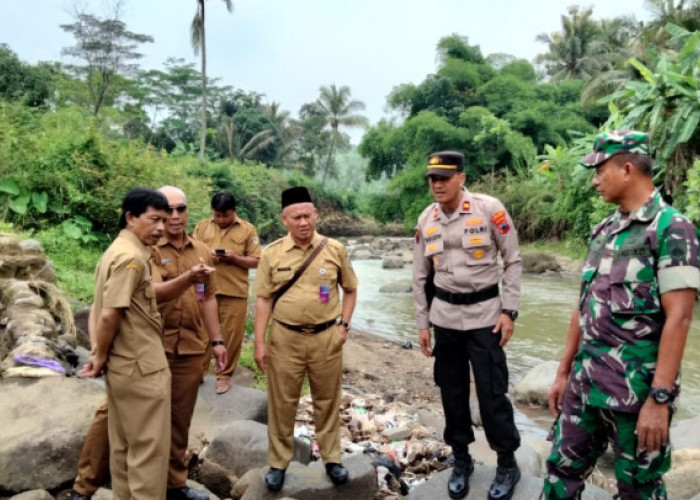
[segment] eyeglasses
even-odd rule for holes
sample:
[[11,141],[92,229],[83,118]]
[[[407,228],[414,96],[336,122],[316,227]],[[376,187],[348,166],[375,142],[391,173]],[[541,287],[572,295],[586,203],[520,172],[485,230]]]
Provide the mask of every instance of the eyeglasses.
[[173,206],[169,207],[170,211],[171,212],[176,211],[181,214],[182,213],[186,212],[188,207],[186,204],[182,204],[184,205]]

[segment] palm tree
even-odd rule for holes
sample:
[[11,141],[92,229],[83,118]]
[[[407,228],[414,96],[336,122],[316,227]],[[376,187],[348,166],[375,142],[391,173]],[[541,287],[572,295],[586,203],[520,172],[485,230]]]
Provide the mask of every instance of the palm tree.
[[333,160],[334,147],[349,145],[349,136],[339,130],[339,126],[368,128],[369,123],[367,117],[354,113],[364,110],[365,106],[363,102],[351,99],[351,90],[347,85],[339,88],[333,85],[320,87],[320,95],[315,104],[326,119],[326,125],[330,128],[331,140],[327,160],[324,167],[323,180],[324,185]]
[[641,42],[645,44],[650,43],[657,45],[664,45],[669,38],[669,34],[665,28],[669,22],[691,31],[697,31],[700,27],[700,0],[645,0],[646,9],[651,13],[651,20],[645,27]]
[[605,19],[600,22],[600,41],[604,52],[600,54],[601,62],[601,72],[588,81],[581,94],[581,101],[583,105],[594,105],[597,100],[614,92],[636,76],[634,69],[627,63],[630,58],[637,55],[637,43],[643,23],[636,21],[633,17],[623,16],[609,20]]
[[277,140],[273,129],[264,129],[254,135],[244,144],[242,144],[242,137],[245,131],[236,125],[234,117],[224,114],[221,119],[217,132],[217,139],[226,151],[228,157],[232,162],[237,159],[244,160],[250,160],[255,158],[257,154],[261,152],[271,145]]
[[[207,115],[206,65],[205,7],[205,0],[197,0],[197,11],[192,21],[191,28],[191,42],[194,52],[201,55],[202,94],[202,117],[201,140],[199,156],[200,162],[204,162],[204,157],[206,145]],[[229,12],[232,12],[233,6],[232,0],[222,0]]]
[[559,81],[571,78],[590,78],[599,72],[602,66],[601,55],[604,51],[604,45],[600,38],[601,31],[599,25],[592,18],[593,8],[582,9],[576,5],[568,8],[569,15],[561,15],[562,31],[549,34],[543,33],[537,36],[536,40],[547,44],[549,51],[536,57],[536,63],[544,62],[546,71],[553,81]]
[[303,130],[300,124],[291,118],[289,112],[281,109],[280,104],[276,102],[272,103],[264,107],[266,114],[273,126],[274,131],[277,138],[278,148],[276,163],[279,166],[289,167],[291,165],[284,165],[288,160],[294,164],[298,158],[297,149],[297,140]]

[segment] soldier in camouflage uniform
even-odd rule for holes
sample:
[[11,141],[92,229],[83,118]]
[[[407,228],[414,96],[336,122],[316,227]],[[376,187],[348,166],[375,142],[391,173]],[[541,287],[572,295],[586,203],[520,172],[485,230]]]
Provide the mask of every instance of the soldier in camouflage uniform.
[[580,498],[584,481],[609,442],[613,445],[618,494],[623,499],[662,499],[667,497],[662,475],[670,468],[669,426],[679,388],[679,369],[700,280],[697,237],[693,223],[664,202],[653,186],[647,134],[633,131],[618,131],[597,135],[593,153],[580,160],[583,166],[596,169],[593,185],[605,201],[618,204],[618,209],[596,226],[591,235],[588,254],[583,270],[579,305],[572,315],[566,346],[549,397],[550,411],[559,415],[554,427],[553,449],[547,463],[544,491],[546,499]]

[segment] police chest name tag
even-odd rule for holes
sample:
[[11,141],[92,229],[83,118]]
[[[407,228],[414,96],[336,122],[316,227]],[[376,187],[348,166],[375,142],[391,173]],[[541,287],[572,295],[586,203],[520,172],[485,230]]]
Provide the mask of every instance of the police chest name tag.
[[[329,294],[330,288],[328,284],[321,284],[319,287],[319,301],[322,303],[327,303],[329,300]],[[319,270],[320,277],[323,279],[327,273],[324,267]]]

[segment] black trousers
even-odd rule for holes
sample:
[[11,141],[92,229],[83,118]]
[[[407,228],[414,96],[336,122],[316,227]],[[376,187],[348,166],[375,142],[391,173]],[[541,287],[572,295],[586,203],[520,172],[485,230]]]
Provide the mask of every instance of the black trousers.
[[434,372],[435,382],[440,389],[446,424],[444,435],[445,442],[457,452],[466,453],[468,445],[475,441],[469,404],[470,390],[470,363],[473,371],[481,416],[487,440],[491,448],[499,454],[510,455],[520,446],[520,436],[514,422],[513,408],[506,394],[508,389],[508,371],[505,352],[499,345],[502,333],[492,334],[492,327],[463,331],[449,329],[435,326],[435,345],[432,353],[435,358]]

